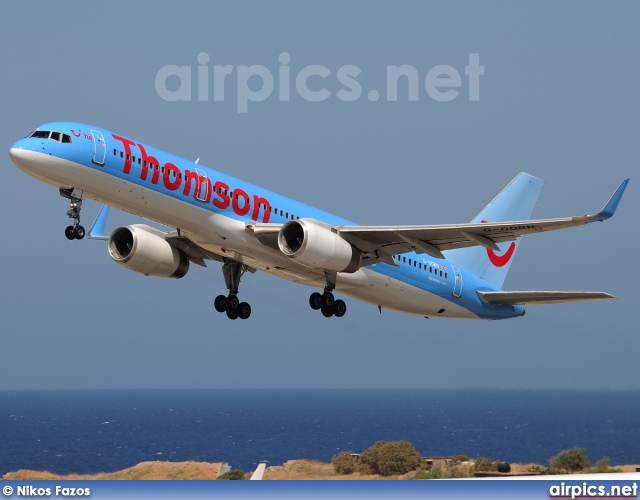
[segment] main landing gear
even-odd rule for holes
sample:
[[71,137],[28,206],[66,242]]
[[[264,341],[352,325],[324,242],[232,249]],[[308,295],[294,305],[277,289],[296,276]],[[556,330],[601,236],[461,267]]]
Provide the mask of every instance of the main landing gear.
[[335,274],[325,273],[327,280],[323,295],[317,292],[312,293],[309,299],[309,302],[312,309],[316,310],[320,310],[325,317],[329,317],[333,316],[340,317],[344,316],[346,312],[346,304],[342,299],[335,300],[334,296],[332,292],[335,288]]
[[68,226],[65,230],[65,236],[70,240],[78,239],[79,240],[83,239],[85,235],[85,231],[84,227],[80,225],[80,214],[82,203],[82,199],[74,196],[74,190],[60,189],[60,195],[70,200],[69,209],[66,214],[70,218],[74,219],[74,226]]
[[240,302],[237,296],[241,277],[247,270],[247,266],[239,262],[228,259],[224,259],[224,263],[222,269],[226,285],[230,294],[226,297],[223,295],[218,295],[214,301],[214,307],[220,313],[225,312],[228,318],[234,320],[238,318],[243,319],[248,319],[251,313],[251,306],[246,302]]

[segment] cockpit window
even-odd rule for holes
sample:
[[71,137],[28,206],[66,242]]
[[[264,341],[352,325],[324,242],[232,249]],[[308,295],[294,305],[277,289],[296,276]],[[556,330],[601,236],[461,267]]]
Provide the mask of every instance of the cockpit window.
[[72,143],[71,137],[67,134],[55,131],[36,130],[31,135],[30,133],[29,137],[34,138],[47,138],[63,143]]

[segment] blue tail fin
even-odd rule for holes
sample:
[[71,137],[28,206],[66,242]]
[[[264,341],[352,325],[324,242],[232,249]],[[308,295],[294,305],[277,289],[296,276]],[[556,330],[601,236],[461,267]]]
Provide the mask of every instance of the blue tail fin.
[[[526,220],[530,218],[544,183],[542,180],[526,173],[521,173],[507,186],[471,221],[472,223]],[[452,250],[445,252],[447,259],[497,287],[502,287],[520,240],[513,242],[507,242],[499,243],[500,253],[495,252],[482,246],[477,246]]]

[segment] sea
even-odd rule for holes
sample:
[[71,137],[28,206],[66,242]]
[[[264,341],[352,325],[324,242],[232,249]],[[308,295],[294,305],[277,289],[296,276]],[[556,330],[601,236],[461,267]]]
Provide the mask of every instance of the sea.
[[457,389],[453,390],[273,390],[146,390],[82,391],[0,391],[0,475],[21,469],[44,470],[56,473],[92,473],[117,471],[147,460],[226,462],[233,468],[251,471],[261,462],[276,466],[293,459],[314,459],[326,462],[342,451],[362,452],[378,441],[409,440],[424,457],[463,455],[510,462],[547,464],[550,458],[566,448],[583,447],[593,463],[606,455],[612,464],[640,464],[640,391],[504,390]]

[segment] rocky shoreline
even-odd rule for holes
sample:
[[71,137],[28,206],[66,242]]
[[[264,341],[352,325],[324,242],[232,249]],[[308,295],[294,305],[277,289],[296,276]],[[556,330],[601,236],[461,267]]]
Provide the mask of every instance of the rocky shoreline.
[[[154,461],[144,462],[123,470],[114,472],[103,472],[95,474],[71,474],[63,475],[51,473],[47,471],[20,470],[6,473],[1,479],[6,480],[215,480],[227,469],[225,463],[187,462],[169,462]],[[270,466],[266,468],[263,479],[268,480],[401,480],[410,479],[415,476],[415,472],[394,476],[366,475],[357,473],[346,475],[341,475],[336,473],[332,464],[320,462],[315,460],[302,459],[289,461],[279,466]],[[534,464],[511,464],[512,474],[527,474]],[[623,472],[636,472],[640,465],[631,465],[615,466]],[[252,471],[248,471],[246,476],[250,477]]]

